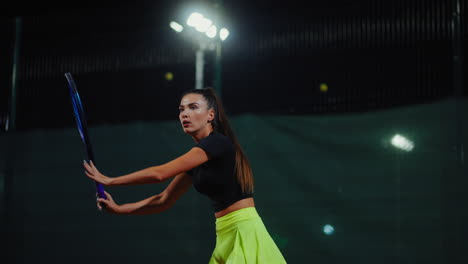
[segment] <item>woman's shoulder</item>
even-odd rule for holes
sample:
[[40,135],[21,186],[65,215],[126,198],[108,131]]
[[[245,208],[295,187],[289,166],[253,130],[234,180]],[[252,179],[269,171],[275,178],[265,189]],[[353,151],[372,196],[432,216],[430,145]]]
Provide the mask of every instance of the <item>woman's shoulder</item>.
[[222,134],[223,133],[216,132],[212,132],[211,134],[201,140],[200,141],[197,146],[201,147],[201,148],[210,153],[222,153],[226,151],[227,150],[234,150],[234,148],[233,143],[229,137]]
[[216,139],[225,140],[229,140],[230,142],[230,138],[227,136],[219,132],[213,131],[213,133],[212,131],[208,137],[211,137]]
[[228,144],[232,145],[232,140],[227,136],[221,133],[217,132],[212,132],[206,137],[201,140],[200,143],[205,142],[209,142],[223,144]]

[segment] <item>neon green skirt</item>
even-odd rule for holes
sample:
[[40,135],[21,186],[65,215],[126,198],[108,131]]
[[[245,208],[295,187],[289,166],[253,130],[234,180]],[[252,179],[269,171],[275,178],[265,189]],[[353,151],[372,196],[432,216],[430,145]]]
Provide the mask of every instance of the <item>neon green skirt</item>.
[[216,219],[216,232],[217,236],[215,249],[211,257],[209,264],[255,264],[281,264],[286,262],[280,251],[266,229],[254,206],[238,210]]

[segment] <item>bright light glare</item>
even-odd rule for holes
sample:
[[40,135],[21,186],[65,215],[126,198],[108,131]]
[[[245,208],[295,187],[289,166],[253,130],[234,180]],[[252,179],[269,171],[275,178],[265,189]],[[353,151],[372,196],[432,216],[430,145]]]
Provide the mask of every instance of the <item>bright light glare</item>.
[[194,27],[198,24],[199,24],[202,19],[203,21],[203,15],[199,13],[195,12],[191,14],[187,20],[187,25]]
[[391,144],[397,148],[401,149],[405,151],[411,151],[414,147],[414,146],[413,142],[402,136],[398,134],[394,136],[391,141]]
[[334,232],[334,227],[332,225],[326,224],[323,228],[323,232],[327,235],[332,235]]
[[214,25],[213,25],[207,30],[206,35],[210,38],[214,38],[216,36],[217,30],[216,26]]
[[204,18],[198,22],[195,26],[195,29],[200,32],[205,32],[211,27],[212,23],[212,21],[210,19]]
[[220,38],[223,42],[229,35],[229,31],[225,28],[222,28],[219,33],[220,37]]
[[171,23],[170,21],[170,26],[174,31],[178,32],[182,32],[183,30],[183,26],[179,24],[176,22],[172,21]]

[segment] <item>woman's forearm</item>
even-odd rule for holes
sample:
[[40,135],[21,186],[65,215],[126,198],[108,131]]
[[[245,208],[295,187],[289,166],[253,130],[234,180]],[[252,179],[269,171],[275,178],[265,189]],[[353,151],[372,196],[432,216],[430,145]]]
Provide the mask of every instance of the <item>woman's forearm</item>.
[[118,214],[129,215],[143,215],[159,213],[164,211],[170,208],[165,204],[164,199],[162,193],[157,195],[153,196],[141,201],[133,203],[124,204],[119,206]]
[[[115,178],[106,178],[105,185],[126,185],[137,184],[160,183],[173,177],[196,167],[208,161],[209,159],[206,153],[200,148],[192,148],[189,152],[167,163],[151,167]],[[92,174],[90,178],[94,178]]]
[[127,185],[148,184],[161,182],[158,172],[157,166],[155,166],[144,169],[125,175],[113,178],[112,177],[109,186]]
[[189,189],[192,184],[191,176],[185,173],[180,173],[182,174],[177,175],[173,181],[168,185],[164,191],[159,194],[134,203],[130,203],[121,205],[116,205],[109,194],[109,197],[112,201],[112,206],[114,214],[135,215],[142,215],[159,213],[164,211],[168,209]]

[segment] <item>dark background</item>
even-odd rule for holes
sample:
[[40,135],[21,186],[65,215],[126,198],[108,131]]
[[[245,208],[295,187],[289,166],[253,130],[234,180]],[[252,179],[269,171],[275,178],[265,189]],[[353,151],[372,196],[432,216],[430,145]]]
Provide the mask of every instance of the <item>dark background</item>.
[[[467,71],[465,57],[468,35],[466,1],[454,0],[332,1],[139,1],[134,2],[86,1],[57,3],[50,1],[17,1],[0,9],[0,173],[2,200],[2,255],[8,263],[154,262],[171,263],[206,263],[214,245],[213,220],[207,200],[192,190],[167,214],[133,218],[96,214],[93,202],[93,188],[82,179],[78,139],[64,73],[72,72],[84,105],[100,166],[112,176],[160,163],[181,154],[192,142],[182,134],[177,123],[177,109],[181,92],[195,87],[195,45],[168,27],[170,20],[183,22],[193,6],[202,5],[217,10],[231,33],[222,48],[222,98],[239,138],[252,162],[257,184],[256,200],[260,214],[289,263],[467,263],[467,186],[465,158],[467,139]],[[395,152],[389,147],[388,138],[396,132],[412,136],[417,146],[412,153]],[[161,187],[112,189],[120,201],[132,201],[152,194]],[[206,52],[205,86],[214,86],[216,66],[214,52]],[[331,223],[337,228],[335,236],[325,236],[321,229],[324,223]],[[324,83],[330,88],[322,93],[319,86]],[[167,72],[173,73],[174,80],[164,78]],[[16,61],[17,79],[11,75]],[[17,118],[11,120],[13,107]]]
[[[460,0],[461,12],[459,27],[454,27],[453,7],[458,1],[354,1],[334,0],[308,2],[218,1],[218,9],[232,33],[223,45],[222,60],[222,93],[228,113],[272,113],[319,114],[359,112],[427,102],[466,93],[466,69],[461,61],[455,66],[453,58],[455,52],[462,54],[466,44],[466,3]],[[13,14],[22,16],[18,48],[17,129],[27,129],[39,127],[60,127],[73,125],[68,112],[59,111],[68,104],[63,73],[69,70],[76,78],[91,124],[166,119],[175,119],[178,96],[182,90],[195,87],[195,46],[168,27],[170,20],[183,21],[191,6],[201,3],[213,7],[216,1],[142,1],[131,3],[97,1],[62,4],[18,2],[10,9],[10,16],[4,16],[1,23],[3,35],[1,43],[2,62],[2,117],[6,116],[13,58],[15,26]],[[205,86],[214,86],[214,52],[206,52]],[[329,86],[328,93],[321,93],[319,87],[322,82]],[[166,72],[172,72],[175,78],[169,82],[164,77]],[[454,67],[461,72],[456,79],[461,85],[454,83]]]

